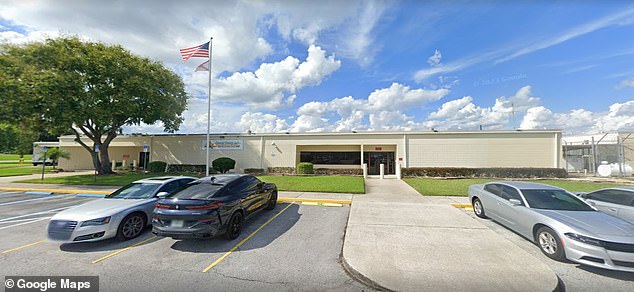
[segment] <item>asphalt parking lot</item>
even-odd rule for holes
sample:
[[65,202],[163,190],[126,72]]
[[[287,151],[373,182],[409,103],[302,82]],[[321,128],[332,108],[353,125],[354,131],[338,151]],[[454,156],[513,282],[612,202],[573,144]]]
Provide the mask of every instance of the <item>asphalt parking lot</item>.
[[555,272],[564,284],[566,291],[608,291],[612,292],[619,291],[634,291],[634,273],[607,270],[593,267],[586,266],[570,262],[560,262],[552,260],[543,255],[538,247],[531,242],[510,230],[490,219],[481,219],[476,217],[472,209],[466,208],[465,212],[495,232],[501,235],[536,258],[541,260]]
[[257,290],[268,291],[329,290],[366,291],[370,289],[349,277],[340,264],[340,257],[346,224],[350,207],[346,205],[338,206],[323,206],[295,203],[280,203],[273,211],[261,211],[246,222],[240,237],[232,242],[224,239],[192,240],[184,241],[153,236],[148,228],[140,237],[130,241],[122,242],[111,239],[93,243],[61,244],[47,241],[45,233],[49,218],[55,213],[67,208],[96,198],[67,195],[41,195],[16,192],[0,192],[0,275],[100,276],[100,291],[206,291],[210,290],[233,291]]

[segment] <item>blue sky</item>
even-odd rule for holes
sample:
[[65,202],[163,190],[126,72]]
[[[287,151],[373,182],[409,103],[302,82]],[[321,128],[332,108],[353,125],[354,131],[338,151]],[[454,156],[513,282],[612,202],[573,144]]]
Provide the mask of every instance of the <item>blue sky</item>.
[[[191,96],[180,133],[200,133],[206,130],[206,103],[207,73],[192,70],[205,59],[193,59],[183,64],[177,50],[202,43],[213,35],[213,132],[253,131],[257,132],[382,130],[475,130],[481,126],[485,129],[561,129],[567,134],[591,133],[634,129],[634,7],[629,1],[329,1],[315,3],[308,1],[190,1],[188,5],[167,1],[112,1],[107,4],[96,1],[23,1],[0,3],[0,41],[22,43],[67,34],[79,35],[87,40],[121,44],[136,54],[159,60],[183,78]],[[154,133],[163,130],[160,125],[132,125],[124,131]]]

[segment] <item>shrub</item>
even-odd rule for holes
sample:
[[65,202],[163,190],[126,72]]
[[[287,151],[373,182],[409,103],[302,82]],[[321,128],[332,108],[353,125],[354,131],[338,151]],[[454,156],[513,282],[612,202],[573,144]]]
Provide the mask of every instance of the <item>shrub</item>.
[[154,173],[165,173],[167,165],[167,163],[162,161],[153,161],[148,164],[148,171]]
[[314,170],[314,174],[319,175],[353,175],[351,176],[363,175],[363,170],[360,168],[317,168],[315,169]]
[[297,165],[297,173],[300,174],[314,174],[313,165],[313,163],[307,162],[302,162]]
[[235,160],[232,159],[227,157],[221,157],[212,161],[212,168],[217,171],[221,173],[225,173],[235,167]]
[[263,174],[265,173],[264,169],[258,168],[245,168],[244,171],[245,174]]
[[290,174],[295,174],[295,168],[293,167],[270,167],[266,170],[268,170],[268,173],[275,174],[283,174],[281,175]]
[[567,173],[565,169],[557,168],[467,168],[445,167],[416,167],[414,168],[402,168],[402,175],[405,177],[415,177],[419,176],[428,177],[458,177],[462,178],[467,177],[480,177],[503,178],[563,178],[567,177]]

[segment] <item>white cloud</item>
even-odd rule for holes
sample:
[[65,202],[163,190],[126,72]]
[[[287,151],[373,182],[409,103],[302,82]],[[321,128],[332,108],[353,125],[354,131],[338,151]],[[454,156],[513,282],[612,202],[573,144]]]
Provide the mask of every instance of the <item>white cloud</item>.
[[370,109],[375,110],[397,110],[415,107],[419,107],[430,102],[436,101],[447,95],[450,91],[447,89],[430,90],[422,89],[410,89],[410,87],[397,83],[393,83],[389,88],[377,89],[370,94],[368,98],[368,104]]
[[610,106],[607,114],[600,116],[596,122],[593,128],[594,131],[607,131],[626,130],[630,130],[634,129],[634,100],[623,103],[615,103]]
[[[273,63],[263,63],[255,72],[237,72],[225,78],[213,80],[213,97],[228,102],[240,102],[252,106],[261,106],[271,109],[277,109],[289,104],[294,100],[297,90],[309,86],[318,85],[329,75],[341,67],[341,62],[332,56],[326,56],[326,52],[319,47],[312,45],[308,48],[308,55],[305,61],[301,63],[297,58],[290,56],[281,61]],[[207,83],[201,79],[200,82]]]
[[249,130],[256,133],[270,133],[286,131],[288,130],[288,125],[286,121],[276,116],[271,114],[257,113],[246,112],[241,116],[240,120],[237,125],[240,130],[245,132]]
[[340,41],[342,52],[344,56],[352,58],[356,60],[363,66],[367,65],[373,61],[374,56],[380,49],[380,45],[374,42],[374,37],[372,33],[376,25],[387,8],[387,4],[382,1],[362,1],[357,14],[355,17],[348,19],[350,26],[347,33],[344,33]]
[[439,65],[441,61],[442,57],[442,56],[441,52],[437,49],[436,49],[433,55],[428,58],[427,61],[427,62],[430,66],[435,67]]
[[538,129],[553,128],[562,129],[565,133],[572,134],[588,134],[600,132],[604,132],[624,130],[632,130],[634,127],[634,100],[623,103],[618,103],[612,104],[607,112],[593,112],[583,109],[575,109],[565,113],[555,113],[548,109],[542,106],[530,108],[527,112],[522,121],[520,128],[525,129]]
[[617,88],[621,89],[622,88],[634,88],[634,76],[633,78],[627,79],[620,82],[617,86]]
[[440,99],[448,94],[450,90],[444,89],[431,90],[425,89],[414,89],[398,83],[394,83],[389,87],[376,90],[369,94],[368,99],[356,99],[349,97],[337,98],[327,102],[309,102],[300,107],[297,111],[298,117],[291,126],[291,131],[345,131],[366,129],[371,130],[381,130],[412,129],[416,127],[412,117],[407,116],[402,112],[410,109],[423,106],[429,103]]
[[496,99],[495,104],[491,107],[481,107],[473,103],[473,97],[469,96],[446,102],[436,111],[431,113],[428,118],[430,118],[422,124],[427,128],[448,129],[477,129],[481,126],[485,129],[502,129],[511,127],[515,127],[513,119],[514,115],[518,119],[528,109],[540,103],[540,98],[532,96],[531,86],[524,86],[517,91],[513,96],[507,97],[503,96]]

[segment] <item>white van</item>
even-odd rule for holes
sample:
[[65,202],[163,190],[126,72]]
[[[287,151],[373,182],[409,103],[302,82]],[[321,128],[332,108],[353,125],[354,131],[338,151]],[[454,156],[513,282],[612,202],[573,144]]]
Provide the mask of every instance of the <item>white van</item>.
[[33,145],[32,163],[34,166],[41,165],[43,162],[47,165],[52,165],[53,161],[47,157],[45,162],[43,160],[44,153],[50,148],[54,147],[57,148],[59,147],[59,142],[34,142]]

